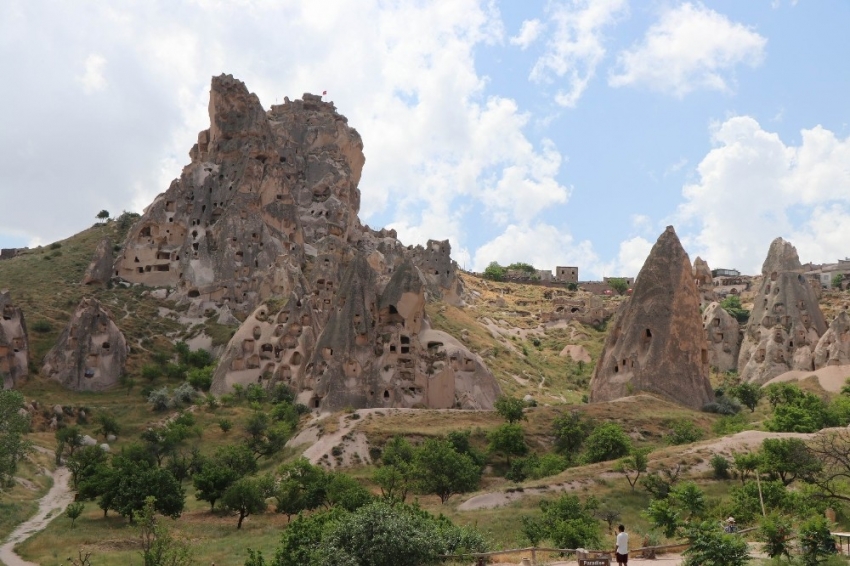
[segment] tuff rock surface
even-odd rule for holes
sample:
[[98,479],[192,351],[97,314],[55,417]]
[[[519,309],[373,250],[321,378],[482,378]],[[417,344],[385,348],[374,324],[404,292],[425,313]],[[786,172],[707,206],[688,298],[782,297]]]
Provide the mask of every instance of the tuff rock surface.
[[690,407],[699,408],[713,399],[713,392],[709,382],[708,350],[699,310],[700,298],[694,279],[690,261],[673,228],[669,226],[654,245],[636,280],[631,298],[621,306],[615,323],[610,331],[590,384],[592,402],[608,401],[642,392],[655,393]]
[[234,77],[223,75],[212,79],[209,109],[211,125],[190,152],[191,162],[165,193],[157,197],[130,232],[122,254],[114,264],[114,275],[129,282],[176,288],[170,297],[192,303],[190,312],[218,309],[222,323],[244,320],[226,348],[214,379],[212,391],[223,394],[235,384],[287,382],[312,407],[326,409],[375,406],[474,407],[489,408],[499,391],[495,379],[477,357],[458,344],[441,335],[430,352],[422,337],[431,335],[424,313],[425,300],[439,297],[458,304],[463,291],[448,241],[429,241],[426,246],[403,246],[393,230],[373,230],[359,222],[360,193],[358,185],[364,161],[362,138],[332,104],[310,94],[264,111],[259,99]]
[[59,382],[67,388],[77,391],[100,391],[116,384],[123,373],[129,350],[124,337],[109,313],[96,298],[83,298],[59,338],[57,344],[45,355],[42,373],[46,376]]
[[725,310],[716,302],[712,302],[704,309],[702,317],[708,348],[708,361],[710,366],[715,368],[719,371],[723,372],[736,370],[739,351],[740,337],[740,326],[737,320]]
[[832,322],[827,330],[821,337],[814,350],[814,364],[816,369],[832,365],[850,365],[850,316],[847,311],[841,311]]
[[22,383],[28,374],[28,336],[24,316],[22,310],[14,305],[8,290],[1,290],[0,295],[0,340],[0,381],[3,389],[11,389]]
[[772,243],[762,268],[762,279],[746,329],[741,346],[738,363],[738,372],[743,381],[761,384],[778,375],[790,370],[814,370],[814,351],[827,326],[814,292],[805,276],[794,245],[778,237]]
[[715,292],[712,274],[707,262],[702,259],[699,256],[695,258],[693,266],[693,275],[700,295],[701,307],[705,308],[711,303],[718,299]]
[[109,238],[103,238],[99,243],[87,268],[82,283],[84,285],[105,285],[110,279],[112,275],[112,266],[114,261],[112,244]]

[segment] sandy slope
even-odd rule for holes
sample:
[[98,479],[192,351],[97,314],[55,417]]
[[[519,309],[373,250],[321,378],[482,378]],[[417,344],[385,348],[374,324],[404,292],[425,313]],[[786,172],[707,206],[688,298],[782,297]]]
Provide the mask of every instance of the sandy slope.
[[827,366],[815,371],[790,371],[782,374],[768,381],[765,385],[782,382],[795,381],[799,381],[811,376],[816,376],[821,387],[826,391],[833,393],[839,393],[850,376],[850,365],[844,365],[840,366]]

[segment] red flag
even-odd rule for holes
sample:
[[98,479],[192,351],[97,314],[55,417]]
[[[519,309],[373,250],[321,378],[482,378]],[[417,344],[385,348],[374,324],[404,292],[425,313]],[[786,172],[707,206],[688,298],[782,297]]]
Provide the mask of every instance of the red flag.
[[322,92],[323,96],[327,94],[327,91],[326,90]]

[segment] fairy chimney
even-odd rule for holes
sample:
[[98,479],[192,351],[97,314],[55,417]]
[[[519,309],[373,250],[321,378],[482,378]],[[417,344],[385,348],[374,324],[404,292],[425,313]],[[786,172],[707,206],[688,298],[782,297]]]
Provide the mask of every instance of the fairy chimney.
[[42,374],[57,381],[67,388],[77,391],[100,391],[117,384],[124,371],[129,350],[125,338],[107,311],[96,298],[83,298],[59,338],[58,342],[45,356]]
[[590,384],[592,402],[604,402],[642,392],[654,393],[696,409],[713,400],[713,393],[709,380],[708,350],[699,310],[700,296],[695,284],[690,261],[672,226],[668,226],[653,247],[636,280],[631,298],[621,306],[615,323],[610,331]]
[[11,389],[21,384],[28,374],[28,336],[24,316],[22,310],[14,305],[8,290],[1,290],[0,295],[0,336],[0,383],[2,383],[2,389]]
[[814,370],[814,351],[827,326],[813,290],[803,272],[795,247],[781,238],[776,238],[772,243],[762,268],[762,282],[754,301],[754,307],[748,322],[739,354],[738,371],[743,381],[761,384],[789,370]]

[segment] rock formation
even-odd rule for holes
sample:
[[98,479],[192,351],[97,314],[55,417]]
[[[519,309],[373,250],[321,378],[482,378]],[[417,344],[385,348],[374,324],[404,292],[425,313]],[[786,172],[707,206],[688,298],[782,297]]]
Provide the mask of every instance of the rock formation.
[[710,366],[722,372],[733,371],[737,369],[740,340],[740,330],[738,321],[716,302],[712,302],[704,309],[702,317],[708,348],[708,361]]
[[816,369],[832,365],[850,365],[850,316],[847,311],[841,311],[832,322],[827,330],[821,337],[814,350],[814,363]]
[[279,382],[289,385],[298,393],[298,400],[314,409],[337,410],[347,407],[369,407],[490,408],[500,392],[497,384],[480,359],[447,333],[430,329],[424,315],[426,281],[418,268],[408,260],[401,264],[380,291],[375,272],[364,254],[359,254],[348,266],[328,321],[323,331],[309,302],[301,300],[297,291],[282,309],[272,314],[265,304],[255,310],[229,343],[215,376],[212,391],[220,394],[236,384],[260,383],[269,386]]
[[64,386],[75,391],[100,391],[116,384],[123,373],[129,350],[123,335],[103,306],[95,298],[84,298],[78,306],[56,344],[45,357],[42,373],[59,382]]
[[709,381],[708,351],[699,311],[700,296],[695,284],[690,261],[673,228],[669,226],[654,245],[634,285],[632,296],[621,307],[607,339],[590,384],[592,402],[608,401],[640,392],[649,392],[661,395],[690,407],[699,408],[714,398]]
[[490,407],[499,388],[479,359],[447,338],[433,341],[443,348],[417,345],[429,331],[423,305],[432,297],[459,304],[462,289],[448,241],[429,240],[426,246],[403,246],[393,230],[373,230],[359,222],[359,180],[364,161],[362,139],[330,102],[309,94],[266,111],[240,80],[224,75],[213,78],[209,108],[211,124],[190,152],[191,162],[165,193],[157,197],[130,231],[122,256],[115,261],[114,275],[130,282],[176,288],[170,298],[191,302],[197,313],[218,308],[221,320],[245,319],[227,347],[214,379],[213,392],[227,392],[234,384],[287,382],[310,406],[329,409],[372,406]]
[[711,271],[707,263],[698,256],[695,258],[693,266],[693,274],[697,288],[700,294],[701,303],[701,307],[705,308],[711,303],[717,300]]
[[796,249],[782,238],[777,238],[772,242],[762,269],[762,279],[742,342],[738,364],[738,372],[743,381],[761,384],[778,375],[790,370],[800,370],[805,371],[814,369],[814,350],[821,336],[826,330],[826,323],[810,284],[804,275]]
[[109,238],[103,238],[99,243],[95,251],[82,281],[82,285],[106,285],[112,276],[113,252],[112,244]]
[[8,290],[1,290],[0,295],[0,336],[0,381],[3,389],[10,389],[20,384],[28,376],[28,336],[24,316],[22,310],[14,305]]

